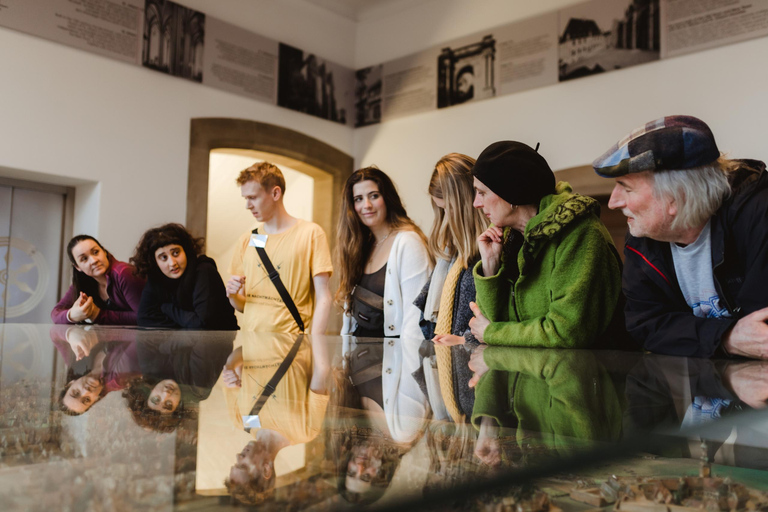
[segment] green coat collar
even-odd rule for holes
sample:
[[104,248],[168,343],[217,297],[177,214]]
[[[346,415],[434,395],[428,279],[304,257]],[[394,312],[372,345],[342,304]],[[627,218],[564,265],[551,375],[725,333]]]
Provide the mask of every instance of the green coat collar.
[[560,236],[567,227],[584,216],[593,214],[599,218],[600,214],[600,207],[598,202],[592,198],[573,193],[571,186],[567,182],[561,181],[557,183],[555,193],[544,197],[540,202],[538,214],[528,222],[525,229],[523,246],[518,261],[521,274],[525,274],[528,266],[535,261],[542,249],[552,240]]

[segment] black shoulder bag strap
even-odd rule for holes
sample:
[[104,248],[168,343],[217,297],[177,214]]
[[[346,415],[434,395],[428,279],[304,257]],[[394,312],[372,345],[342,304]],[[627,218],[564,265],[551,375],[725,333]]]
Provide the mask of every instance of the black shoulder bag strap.
[[[257,416],[269,398],[274,392],[278,384],[292,363],[299,349],[304,336],[301,332],[297,337],[291,349],[275,373],[265,387],[250,412],[248,416]],[[250,434],[251,428],[247,427],[243,429]]]
[[[294,302],[282,281],[279,274],[272,264],[264,248],[256,246],[256,250],[259,255],[264,266],[271,280],[278,292],[281,298],[296,322],[302,334],[306,330],[298,310]],[[251,234],[258,235],[258,229],[253,229]]]

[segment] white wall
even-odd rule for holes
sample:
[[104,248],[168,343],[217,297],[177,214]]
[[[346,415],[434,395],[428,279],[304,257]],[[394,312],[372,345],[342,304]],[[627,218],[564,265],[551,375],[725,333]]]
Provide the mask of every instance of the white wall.
[[[541,142],[540,150],[554,170],[589,164],[629,131],[650,120],[666,115],[686,113],[700,117],[711,126],[721,149],[736,157],[768,159],[766,144],[768,111],[768,68],[764,63],[768,50],[768,37],[699,53],[611,72],[516,94],[409,117],[356,130],[354,136],[355,160],[358,167],[375,164],[394,178],[410,215],[424,229],[430,229],[432,215],[426,189],[435,162],[444,154],[455,151],[475,157],[490,143],[505,139],[519,140],[532,145]],[[510,2],[506,0],[432,0],[394,17],[363,21],[357,26],[357,68],[387,61],[455,38],[576,3],[571,0],[539,0],[535,2]]]
[[[507,138],[542,144],[541,150],[555,170],[589,163],[634,126],[663,115],[686,112],[701,117],[711,125],[722,149],[737,157],[768,158],[763,146],[768,108],[766,89],[768,38],[757,40],[511,95],[423,114],[357,130],[192,83],[0,28],[0,69],[4,70],[0,98],[0,174],[9,174],[4,168],[23,170],[21,178],[77,185],[75,231],[93,233],[122,260],[129,256],[138,237],[146,228],[164,222],[185,220],[190,118],[214,116],[244,118],[285,126],[320,139],[355,157],[357,167],[375,163],[395,178],[412,217],[427,230],[432,215],[425,189],[433,165],[442,154],[457,150],[476,157],[490,142]],[[182,3],[260,34],[305,49],[346,66],[358,68],[406,55],[465,35],[574,4],[575,0],[544,0],[517,2],[506,0],[427,0],[399,13],[363,16],[358,24],[299,0],[186,0]]]
[[[127,65],[0,27],[0,68],[3,76],[0,88],[0,165],[0,173],[30,180],[47,181],[77,186],[75,231],[93,234],[120,259],[128,259],[141,233],[151,226],[170,221],[185,222],[190,120],[196,117],[223,117],[244,118],[280,125],[310,135],[351,155],[353,129],[340,125],[217,90],[135,66]],[[219,0],[215,3],[198,0],[182,3],[255,32],[312,51],[325,58],[353,67],[354,23],[296,0]]]

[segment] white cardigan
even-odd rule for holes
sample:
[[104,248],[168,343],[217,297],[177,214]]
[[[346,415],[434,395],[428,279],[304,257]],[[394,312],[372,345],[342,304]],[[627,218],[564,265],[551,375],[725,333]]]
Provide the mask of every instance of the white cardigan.
[[[400,339],[385,339],[382,367],[382,390],[386,420],[392,437],[397,442],[411,442],[415,440],[429,411],[426,399],[412,375],[420,366],[419,348],[424,337],[419,325],[420,311],[413,303],[429,277],[431,271],[428,250],[417,233],[410,231],[402,231],[397,234],[388,258],[384,294],[384,330],[386,336],[400,336]],[[357,327],[356,320],[345,313],[341,335],[352,334]],[[350,351],[355,340],[345,336],[345,348]]]
[[[428,250],[419,235],[412,231],[399,231],[388,256],[384,290],[384,332],[387,337],[397,336],[423,340],[423,334],[419,325],[420,311],[413,303],[428,279],[431,271]],[[344,313],[341,335],[352,335],[357,327],[357,322],[351,315]]]

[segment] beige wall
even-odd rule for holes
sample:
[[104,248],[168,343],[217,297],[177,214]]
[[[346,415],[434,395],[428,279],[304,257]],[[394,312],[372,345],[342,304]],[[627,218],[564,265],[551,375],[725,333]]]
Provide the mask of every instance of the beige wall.
[[[185,222],[186,198],[191,119],[199,117],[227,117],[253,119],[294,129],[336,147],[347,154],[352,154],[352,132],[351,128],[105,58],[5,29],[0,27],[0,66],[3,70],[0,107],[0,175],[77,186],[74,230],[95,235],[120,259],[128,259],[140,235],[150,227],[167,222]],[[220,0],[215,2],[183,1],[187,5],[259,33],[302,48],[311,48],[328,59],[352,67],[354,51],[354,27],[351,21],[303,4],[300,0]]]
[[[507,138],[542,144],[541,151],[556,170],[588,164],[630,129],[653,118],[675,113],[695,114],[710,123],[722,149],[737,157],[766,158],[761,120],[768,118],[767,67],[763,65],[768,49],[768,37],[512,95],[423,114],[357,130],[69,48],[0,28],[0,65],[4,71],[0,110],[0,174],[20,173],[19,178],[68,184],[77,186],[75,230],[97,235],[120,259],[127,259],[141,233],[151,226],[170,221],[184,222],[190,119],[196,117],[228,117],[252,119],[297,130],[355,156],[357,167],[374,163],[392,175],[413,218],[427,230],[432,218],[425,187],[434,162],[445,153],[457,151],[475,156],[491,142]],[[573,0],[544,0],[521,2],[502,0],[434,0],[420,2],[400,13],[364,17],[358,24],[297,0],[276,2],[269,0],[186,0],[185,4],[263,35],[312,51],[351,68],[376,64],[482,30],[577,3]]]
[[[767,130],[761,121],[768,118],[768,67],[763,64],[768,53],[768,37],[729,46],[492,99],[413,116],[354,130],[354,156],[358,167],[375,164],[394,178],[410,215],[424,229],[430,229],[432,214],[426,190],[434,163],[444,154],[456,151],[475,157],[490,143],[506,139],[519,140],[534,145],[541,141],[540,151],[555,170],[587,165],[633,128],[663,115],[688,114],[702,118],[711,126],[721,149],[736,157],[768,159],[765,143]],[[396,16],[365,20],[357,26],[356,65],[362,67],[387,61],[452,39],[580,2],[572,0],[544,0],[521,2],[502,0],[430,0]]]

